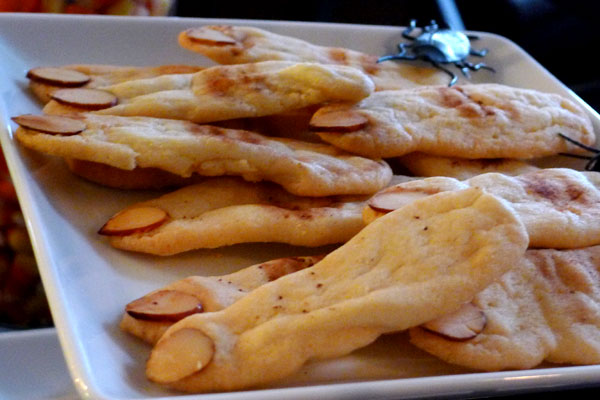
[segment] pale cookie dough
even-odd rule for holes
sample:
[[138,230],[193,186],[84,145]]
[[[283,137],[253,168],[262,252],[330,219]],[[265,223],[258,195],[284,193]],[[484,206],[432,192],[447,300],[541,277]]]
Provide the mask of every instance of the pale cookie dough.
[[[281,258],[250,266],[228,275],[207,277],[201,276],[192,276],[172,283],[156,291],[151,292],[129,304],[119,325],[122,330],[151,344],[155,344],[166,330],[177,321],[169,311],[178,308],[171,302],[181,294],[195,297],[200,308],[194,310],[191,306],[192,312],[212,312],[222,310],[260,286],[284,276],[309,267],[321,260],[324,256],[302,256]],[[155,302],[167,291],[170,303],[166,306],[160,303],[160,310],[156,310],[157,306],[147,306]]]
[[[23,125],[15,131],[15,138],[27,148],[65,158],[96,162],[126,170],[132,170],[137,167],[161,169],[183,177],[188,177],[195,173],[206,176],[238,175],[249,181],[270,181],[280,184],[291,193],[307,196],[325,196],[347,194],[370,194],[386,186],[392,177],[392,171],[385,162],[371,160],[346,153],[326,144],[310,143],[291,139],[269,138],[247,131],[226,129],[183,121],[144,117],[103,116],[90,113],[82,113],[66,116],[22,116],[13,118]],[[51,127],[63,128],[63,121],[82,130],[78,133],[66,135],[46,133],[23,127],[32,119],[36,121],[51,122]]]
[[465,181],[461,181],[447,177],[435,177],[403,183],[384,189],[370,199],[363,213],[366,222],[417,198],[424,197],[443,191],[459,190],[468,187],[477,187],[501,198],[513,208],[527,229],[532,247],[551,248],[576,248],[600,244],[600,226],[597,221],[600,217],[600,173],[589,171],[583,172],[562,168],[548,168],[513,177],[497,173],[482,174]]
[[[162,75],[175,74],[188,74],[200,71],[204,67],[181,65],[141,66],[122,66],[95,64],[74,64],[50,68],[62,70],[75,71],[89,77],[88,81],[82,81],[82,83],[74,86],[86,88],[98,88],[132,80],[149,78]],[[28,73],[29,83],[29,87],[33,94],[44,104],[50,101],[55,92],[66,87],[73,87],[73,85],[60,80],[61,71],[54,71],[54,80],[41,80],[37,78],[35,72],[40,70],[40,68],[34,68]]]
[[144,229],[145,226],[125,232],[111,228],[113,233],[108,235],[111,246],[122,249],[165,256],[202,248],[215,248],[241,243],[264,242],[274,242],[313,247],[345,242],[363,228],[362,212],[367,200],[366,196],[314,197],[300,197],[289,194],[276,185],[265,183],[250,183],[234,178],[214,178],[201,183],[188,186],[154,199],[131,205],[111,218],[107,224],[118,225],[125,211],[149,207],[163,210],[169,216],[154,229]]
[[563,251],[550,249],[528,250],[525,259],[517,264],[498,282],[491,285],[475,297],[473,303],[483,311],[488,319],[484,330],[473,338],[466,341],[449,340],[421,328],[410,329],[411,342],[420,348],[450,363],[486,371],[534,368],[543,361],[565,364],[600,364],[600,257],[600,245],[587,248]]
[[592,145],[596,139],[590,119],[584,110],[574,102],[559,95],[495,84],[473,84],[453,87],[437,86],[423,87],[398,91],[387,91],[377,92],[355,105],[346,104],[325,106],[315,113],[311,122],[314,130],[323,140],[343,149],[365,156],[386,158],[400,156],[417,151],[433,155],[473,159],[490,158],[504,158],[527,159],[552,155],[562,152],[576,151],[576,147],[559,136],[559,132],[586,145]]
[[525,161],[505,158],[501,159],[469,159],[449,157],[435,156],[418,152],[414,152],[399,158],[399,163],[415,176],[428,177],[440,176],[451,177],[461,180],[468,179],[485,173],[496,172],[508,175],[518,175],[538,170],[539,168]]
[[[105,115],[140,116],[185,120],[200,123],[204,123],[246,117],[254,117],[277,114],[310,106],[335,101],[358,101],[368,96],[375,89],[370,78],[360,71],[351,67],[313,63],[297,63],[281,61],[267,61],[259,63],[210,67],[193,74],[165,75],[153,78],[125,82],[101,88],[105,92],[116,96],[117,105],[94,112]],[[50,102],[44,109],[45,113],[56,114],[54,102]]]
[[233,64],[250,63],[271,60],[281,60],[297,62],[315,62],[327,64],[347,65],[361,70],[372,78],[376,86],[376,90],[401,89],[423,85],[448,85],[449,77],[443,72],[435,68],[411,65],[407,63],[391,62],[376,63],[379,57],[344,48],[319,46],[293,37],[281,35],[253,27],[239,26],[211,25],[188,29],[179,34],[179,44],[184,48],[201,54],[221,64]]
[[407,329],[443,315],[465,303],[515,265],[527,249],[527,236],[522,224],[511,210],[496,198],[477,189],[468,189],[463,191],[443,193],[414,202],[371,223],[344,245],[313,266],[283,277],[258,288],[222,311],[190,315],[169,328],[154,347],[147,365],[146,373],[151,380],[183,391],[198,392],[232,390],[254,387],[283,378],[296,371],[308,360],[341,356],[371,343],[382,334]]

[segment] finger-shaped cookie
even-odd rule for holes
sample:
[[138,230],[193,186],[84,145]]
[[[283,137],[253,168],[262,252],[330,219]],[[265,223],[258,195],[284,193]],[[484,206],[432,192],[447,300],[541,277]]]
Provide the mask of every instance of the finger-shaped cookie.
[[82,88],[97,88],[112,85],[130,80],[143,79],[164,75],[175,74],[188,74],[200,71],[204,67],[181,65],[141,66],[122,66],[95,64],[75,64],[56,67],[37,67],[28,71],[29,87],[37,98],[44,104],[50,101],[54,93],[58,90],[77,87]]
[[260,286],[286,275],[309,267],[321,260],[323,256],[313,256],[291,257],[281,258],[250,266],[228,275],[207,277],[203,276],[192,276],[172,283],[158,290],[152,292],[128,304],[120,324],[121,329],[151,344],[155,344],[166,330],[177,321],[189,315],[199,312],[212,312],[222,310]]
[[[370,78],[358,70],[350,67],[312,63],[298,63],[279,61],[269,61],[261,63],[211,67],[193,74],[165,75],[153,78],[130,81],[102,88],[102,91],[115,96],[117,104],[113,106],[109,105],[95,112],[106,115],[141,116],[186,120],[199,123],[203,123],[247,117],[254,117],[277,114],[331,101],[357,101],[366,97],[373,91],[373,83]],[[51,102],[44,109],[45,113],[56,114],[55,104]],[[77,100],[62,101],[68,105],[77,105]],[[62,91],[54,94],[55,101],[61,100],[58,96]]]
[[600,244],[600,228],[596,222],[600,216],[600,172],[584,172],[563,168],[549,168],[512,177],[504,174],[492,173],[479,175],[465,181],[459,181],[453,178],[443,177],[435,177],[403,183],[384,189],[370,199],[362,215],[367,222],[383,214],[412,201],[416,198],[425,197],[438,192],[450,190],[458,190],[468,187],[478,187],[505,200],[512,207],[523,222],[527,229],[532,247],[553,248],[576,248]]
[[77,159],[105,164],[130,171],[137,167],[161,169],[187,178],[194,173],[206,176],[237,175],[249,181],[267,180],[280,184],[291,193],[307,196],[324,196],[346,194],[364,194],[373,193],[386,185],[392,177],[391,169],[385,162],[371,160],[346,153],[326,144],[312,143],[289,139],[269,138],[247,131],[227,129],[204,125],[199,125],[184,121],[144,117],[127,117],[98,115],[90,113],[82,113],[66,116],[21,116],[13,118],[21,126],[16,130],[15,137],[23,145],[34,150],[70,159]]
[[496,283],[491,285],[476,296],[473,302],[485,315],[487,322],[485,326],[476,336],[463,341],[458,341],[422,328],[410,329],[411,343],[446,361],[474,369],[491,371],[496,370],[534,368],[543,361],[565,364],[600,364],[600,294],[600,245],[586,248],[571,250],[540,249],[527,251],[526,257]]
[[448,76],[441,71],[433,68],[393,62],[377,63],[378,57],[345,48],[319,46],[293,37],[277,34],[253,27],[241,26],[210,25],[188,29],[179,34],[179,44],[184,48],[201,54],[221,64],[232,64],[251,63],[272,60],[282,60],[298,62],[315,62],[327,64],[347,65],[361,70],[372,78],[378,90],[400,89],[424,85],[448,85]]
[[559,95],[495,84],[474,84],[452,87],[434,86],[395,91],[376,92],[356,105],[328,105],[317,111],[311,121],[312,128],[325,141],[352,152],[370,157],[395,157],[418,151],[433,155],[473,159],[490,158],[506,158],[529,159],[571,151],[575,148],[557,134],[561,133],[589,146],[596,141],[590,119],[583,109],[572,101]]
[[524,228],[513,212],[497,198],[472,188],[463,191],[443,193],[417,201],[371,223],[349,241],[313,266],[261,286],[222,311],[192,315],[179,321],[165,332],[152,351],[146,371],[151,380],[182,390],[191,391],[233,390],[267,383],[291,374],[309,360],[343,355],[372,342],[383,333],[407,329],[445,314],[466,302],[513,266],[523,254],[527,246],[527,236]]
[[450,157],[436,156],[418,152],[414,152],[398,158],[399,163],[415,176],[428,177],[440,176],[451,177],[461,180],[468,179],[485,173],[496,172],[508,175],[519,175],[540,169],[532,164],[521,160],[504,158],[500,159],[470,159]]
[[[214,178],[201,183],[188,186],[157,198],[132,205],[113,216],[100,230],[101,234],[107,235],[112,246],[126,250],[162,255],[170,255],[195,249],[227,246],[239,243],[264,242],[276,242],[302,246],[320,246],[345,242],[363,228],[362,211],[368,198],[364,196],[314,197],[300,197],[289,194],[276,185],[264,183],[250,183],[234,178]],[[128,223],[133,214],[138,225],[133,227]],[[153,214],[149,209],[161,210]]]

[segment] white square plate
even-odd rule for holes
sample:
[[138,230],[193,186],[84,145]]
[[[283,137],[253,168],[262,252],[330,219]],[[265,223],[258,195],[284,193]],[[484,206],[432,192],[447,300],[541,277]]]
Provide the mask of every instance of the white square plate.
[[[177,47],[176,36],[182,30],[192,26],[212,23],[248,24],[329,46],[347,47],[378,55],[390,53],[401,39],[401,28],[355,25],[164,18],[0,14],[0,137],[23,208],[67,363],[75,385],[82,397],[100,399],[157,398],[182,395],[164,390],[148,382],[144,375],[144,362],[148,354],[148,347],[119,331],[117,324],[126,303],[169,282],[191,275],[218,275],[279,256],[303,254],[308,250],[279,245],[244,245],[212,251],[196,251],[173,257],[162,258],[122,252],[112,248],[95,233],[109,216],[132,202],[157,196],[149,192],[134,193],[103,188],[74,178],[59,160],[22,150],[11,138],[15,127],[10,116],[40,112],[40,107],[27,90],[25,72],[32,67],[78,63],[100,63],[126,65],[189,64],[207,64],[207,59]],[[471,373],[443,363],[411,347],[402,335],[384,337],[373,345],[340,359],[311,364],[277,387],[244,392],[202,395],[202,399],[389,398],[452,395],[468,396],[576,385],[590,385],[600,381],[600,366],[553,368],[542,368],[528,371],[493,373]],[[482,33],[476,46],[491,49],[485,61],[498,72],[479,71],[472,75],[476,82],[489,81],[559,93],[573,98],[587,108],[599,133],[599,116],[515,44],[499,36]]]
[[0,330],[0,375],[0,397],[4,400],[36,399],[55,400],[77,400],[78,395],[70,378],[54,327],[42,329],[22,330]]

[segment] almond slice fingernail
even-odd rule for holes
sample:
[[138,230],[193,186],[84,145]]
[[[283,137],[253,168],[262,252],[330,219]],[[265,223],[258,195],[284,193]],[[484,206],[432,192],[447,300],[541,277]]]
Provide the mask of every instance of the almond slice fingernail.
[[422,191],[398,190],[392,190],[388,191],[383,191],[376,194],[367,201],[368,206],[377,211],[383,212],[385,213],[393,211],[413,202],[414,201],[431,195],[430,193],[426,193]]
[[87,126],[83,121],[61,116],[45,115],[34,115],[29,114],[13,117],[12,120],[23,128],[39,132],[55,135],[62,135],[67,136],[77,134],[85,130]]
[[324,112],[322,113],[317,112],[311,119],[309,125],[312,130],[315,130],[327,132],[352,132],[364,128],[368,122],[367,118],[358,112],[350,110],[343,110],[341,111]]
[[150,380],[160,383],[172,383],[191,375],[201,370],[210,363],[214,354],[214,343],[209,337],[199,330],[191,328],[183,328],[167,336],[163,336],[155,346],[152,351],[146,365],[146,374]]
[[475,337],[483,331],[487,323],[487,319],[485,313],[478,307],[471,303],[467,303],[455,312],[429,322],[422,325],[422,328],[451,340],[461,341],[471,339]]
[[201,28],[193,28],[186,31],[186,36],[191,40],[202,44],[211,45],[215,45],[219,46],[236,44],[237,42],[232,38],[219,31],[213,29]]
[[87,75],[77,71],[63,68],[47,67],[40,67],[29,70],[26,76],[29,79],[39,82],[57,86],[70,87],[75,87],[84,85],[92,79]]
[[111,107],[117,104],[118,100],[114,94],[102,90],[94,89],[74,88],[76,89],[62,89],[55,92],[51,97],[53,99],[62,104],[90,110],[97,110]]
[[195,296],[185,293],[173,290],[161,290],[150,294],[135,300],[126,305],[125,311],[134,318],[141,320],[154,321],[163,321],[176,322],[190,315],[204,311],[201,304]]
[[136,207],[119,212],[107,221],[97,233],[108,236],[124,236],[136,233],[143,233],[159,227],[167,220],[168,216],[167,212],[157,207]]

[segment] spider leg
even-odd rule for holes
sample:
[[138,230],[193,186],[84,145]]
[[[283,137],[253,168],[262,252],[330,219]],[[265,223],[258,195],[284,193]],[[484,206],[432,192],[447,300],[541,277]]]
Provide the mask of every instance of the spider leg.
[[448,87],[450,87],[454,85],[457,82],[458,78],[456,74],[446,68],[442,67],[439,63],[432,61],[431,60],[432,65],[437,68],[449,75],[451,77],[451,81],[449,82]]
[[483,49],[479,50],[471,49],[470,51],[470,55],[481,57],[483,57],[488,54],[489,50],[487,49]]
[[415,37],[414,37],[410,35],[416,28],[416,23],[417,23],[416,19],[411,19],[409,25],[402,33],[402,36],[407,39],[411,40],[415,40]]
[[468,79],[470,79],[471,75],[470,77],[469,66],[464,62],[457,62],[453,64],[458,68],[460,68],[463,75],[464,76]]
[[484,63],[473,64],[469,62],[464,62],[464,66],[472,70],[477,71],[481,69],[485,69],[490,71],[495,72],[495,69],[491,67],[488,66]]
[[416,56],[410,55],[399,54],[395,54],[383,56],[379,58],[376,62],[377,63],[378,63],[391,60],[416,60],[417,58]]
[[399,53],[396,54],[403,56],[406,53],[407,49],[413,47],[413,44],[401,43],[400,42],[397,46]]
[[439,26],[435,20],[431,20],[429,25],[425,27],[425,31],[428,32],[436,32],[439,30]]
[[600,159],[600,153],[599,153],[594,156],[590,158],[588,162],[585,166],[585,170],[590,171],[598,171],[597,166],[598,166],[598,162]]
[[393,60],[415,60],[418,58],[414,55],[406,55],[407,48],[412,46],[403,43],[398,44],[399,53],[380,57],[376,62],[379,63],[384,61]]
[[570,143],[575,145],[586,150],[596,154],[600,154],[600,150],[597,149],[583,144],[561,133],[557,133],[559,134],[557,135]]

